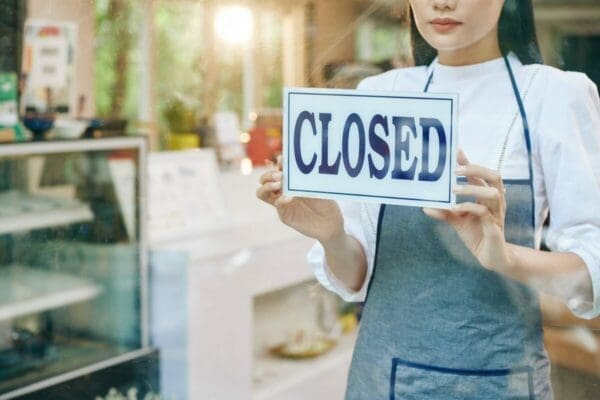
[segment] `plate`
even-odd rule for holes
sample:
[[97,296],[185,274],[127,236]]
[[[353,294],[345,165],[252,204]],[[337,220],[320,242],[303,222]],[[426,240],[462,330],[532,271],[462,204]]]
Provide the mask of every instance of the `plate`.
[[294,359],[305,359],[314,358],[327,352],[333,348],[337,342],[329,338],[323,337],[321,338],[313,338],[310,340],[296,341],[283,343],[273,347],[269,348],[269,352],[273,355],[281,358]]

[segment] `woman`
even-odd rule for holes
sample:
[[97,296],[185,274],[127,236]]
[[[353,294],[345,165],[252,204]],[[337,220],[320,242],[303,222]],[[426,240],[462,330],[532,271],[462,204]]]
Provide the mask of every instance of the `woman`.
[[[413,50],[417,67],[391,71],[362,81],[359,89],[459,92],[459,164],[457,171],[461,183],[456,190],[461,202],[451,211],[359,204],[339,205],[334,201],[281,197],[281,171],[270,171],[262,175],[257,197],[275,206],[282,222],[319,241],[308,255],[319,281],[349,301],[366,301],[348,381],[346,399],[552,399],[548,360],[544,348],[538,297],[539,292],[561,297],[576,314],[587,319],[600,314],[600,185],[600,102],[595,85],[584,75],[542,66],[536,41],[531,0],[410,0],[413,28]],[[547,241],[552,252],[539,251],[542,226],[549,208],[552,216]]]

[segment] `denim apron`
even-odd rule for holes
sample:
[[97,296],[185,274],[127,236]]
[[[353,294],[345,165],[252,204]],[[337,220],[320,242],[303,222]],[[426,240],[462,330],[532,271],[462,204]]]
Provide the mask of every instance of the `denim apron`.
[[[401,400],[548,400],[553,398],[550,380],[550,367],[543,344],[542,323],[538,295],[525,285],[483,268],[449,224],[437,221],[425,215],[420,208],[383,205],[380,209],[374,270],[368,292],[349,375],[346,400],[380,399]],[[529,161],[529,180],[504,180],[507,206],[505,224],[505,235],[508,242],[534,248],[534,196],[532,178],[531,144],[526,114],[510,62],[504,57],[521,115]],[[432,71],[425,92],[431,82]]]

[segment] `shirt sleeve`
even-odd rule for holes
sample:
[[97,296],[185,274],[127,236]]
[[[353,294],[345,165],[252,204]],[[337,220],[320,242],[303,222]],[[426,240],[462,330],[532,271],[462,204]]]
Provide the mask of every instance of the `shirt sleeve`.
[[365,300],[366,294],[373,270],[376,235],[373,220],[377,217],[373,215],[373,206],[360,203],[350,202],[338,202],[344,219],[344,228],[346,233],[356,239],[362,247],[367,260],[367,270],[365,280],[362,287],[357,291],[350,289],[342,282],[337,279],[331,272],[327,264],[323,247],[319,242],[315,243],[307,255],[307,260],[312,268],[317,280],[327,289],[339,295],[344,301],[351,302],[360,302]]
[[546,194],[550,213],[550,224],[546,240],[548,247],[554,251],[575,253],[583,259],[590,275],[581,278],[586,280],[591,277],[593,289],[593,298],[591,302],[585,300],[582,293],[568,300],[567,304],[574,314],[583,318],[590,319],[600,315],[600,101],[597,88],[584,74],[569,72],[557,79],[553,90],[548,90],[541,115],[542,129],[540,140],[540,160],[544,178]]
[[[367,259],[367,272],[363,286],[357,291],[352,290],[334,276],[326,262],[324,247],[317,241],[307,254],[307,261],[312,268],[318,282],[327,289],[337,294],[344,300],[348,302],[360,302],[365,300],[366,294],[373,271],[375,247],[376,243],[376,231],[377,217],[379,206],[374,204],[365,204],[353,202],[338,202],[344,219],[344,228],[346,233],[356,239],[362,247]],[[378,81],[377,77],[368,77],[359,83],[357,89],[374,90]]]

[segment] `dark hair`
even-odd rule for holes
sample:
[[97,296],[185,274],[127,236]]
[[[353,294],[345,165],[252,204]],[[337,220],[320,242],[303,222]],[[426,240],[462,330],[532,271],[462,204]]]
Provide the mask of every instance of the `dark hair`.
[[[513,51],[523,64],[543,63],[543,62],[536,35],[533,7],[531,0],[506,0],[500,16],[498,28],[499,44],[503,55]],[[437,55],[437,51],[427,43],[418,30],[415,23],[412,8],[409,3],[408,8],[408,17],[410,25],[410,29],[412,50],[415,65],[429,65]]]

